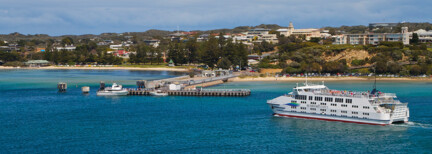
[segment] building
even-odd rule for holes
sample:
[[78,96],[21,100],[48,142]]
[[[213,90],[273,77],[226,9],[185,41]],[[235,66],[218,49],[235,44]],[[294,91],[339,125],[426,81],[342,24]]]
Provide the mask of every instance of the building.
[[50,64],[51,63],[46,60],[30,60],[24,63],[26,66],[33,67],[49,66]]
[[60,51],[66,50],[67,51],[73,51],[77,48],[73,45],[66,45],[63,47],[64,46],[58,47],[54,47],[55,50]]
[[150,40],[144,40],[144,42],[145,44],[153,47],[156,48],[159,46],[160,42],[161,41],[157,39],[154,39]]
[[401,42],[406,45],[409,44],[409,35],[408,28],[406,27],[402,27],[402,32],[400,33],[375,33],[355,34],[345,34],[333,36],[334,40],[333,44],[342,44],[363,45],[378,45],[380,41],[381,43],[382,41],[395,42]]
[[419,40],[419,42],[425,43],[429,43],[432,42],[432,30],[427,31],[422,29],[420,29],[418,30],[413,32],[409,34],[411,39],[413,37],[411,36],[415,33],[417,33]]
[[287,37],[292,35],[297,36],[305,36],[305,39],[308,40],[309,40],[314,37],[320,38],[321,36],[320,30],[318,29],[309,28],[307,29],[294,29],[293,23],[291,22],[290,21],[288,28],[280,29],[277,30],[280,34],[285,36]]
[[246,37],[247,38],[243,39],[249,41],[247,42],[260,43],[264,41],[274,44],[278,43],[278,39],[276,34],[269,34],[270,29],[258,28],[254,28],[256,29],[251,29],[246,33]]

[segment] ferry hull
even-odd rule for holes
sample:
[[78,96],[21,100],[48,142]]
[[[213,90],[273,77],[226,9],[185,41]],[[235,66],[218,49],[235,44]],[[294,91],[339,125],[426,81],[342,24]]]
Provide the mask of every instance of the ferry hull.
[[391,124],[391,121],[385,120],[380,121],[376,120],[364,119],[351,118],[347,117],[337,117],[325,115],[311,114],[295,112],[276,112],[272,115],[276,116],[285,117],[297,118],[310,119],[328,121],[340,122],[351,123],[362,124],[375,125],[379,125],[383,126]]

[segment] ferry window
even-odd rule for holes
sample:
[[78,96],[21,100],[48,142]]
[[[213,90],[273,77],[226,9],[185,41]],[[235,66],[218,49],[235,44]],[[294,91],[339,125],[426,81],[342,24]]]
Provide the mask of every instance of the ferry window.
[[352,103],[352,99],[346,99],[346,103]]
[[316,104],[316,102],[311,102],[311,104]]
[[363,113],[363,115],[369,115],[369,113]]
[[306,101],[301,101],[302,104],[306,104]]
[[364,109],[369,109],[369,106],[363,106]]
[[322,105],[326,105],[326,103],[319,103]]
[[343,117],[347,117],[347,115],[340,115]]
[[358,112],[352,112],[352,114],[358,114]]
[[304,95],[297,95],[296,94],[295,99],[304,100],[306,100],[306,97],[308,96]]
[[315,101],[322,101],[322,97],[315,97]]
[[309,96],[309,100],[313,100],[313,96]]
[[329,97],[325,97],[325,101],[328,102],[333,102],[333,98]]
[[331,112],[336,112],[336,110],[331,110]]
[[335,102],[338,102],[343,103],[343,98],[335,98]]
[[358,108],[358,106],[356,105],[352,105],[352,108]]
[[329,114],[332,116],[336,116],[336,114]]
[[314,110],[315,112],[316,108],[310,108],[310,110]]
[[296,107],[295,106],[291,106],[291,109],[296,109]]
[[297,103],[297,101],[293,100],[292,99],[291,103]]
[[354,118],[358,118],[358,116],[351,116]]
[[326,109],[320,109],[320,111],[326,111]]
[[347,113],[347,111],[341,111],[341,113]]
[[346,104],[342,104],[341,107],[347,107],[347,105]]
[[337,104],[332,103],[331,106],[337,106]]
[[302,110],[306,110],[306,107],[301,107]]

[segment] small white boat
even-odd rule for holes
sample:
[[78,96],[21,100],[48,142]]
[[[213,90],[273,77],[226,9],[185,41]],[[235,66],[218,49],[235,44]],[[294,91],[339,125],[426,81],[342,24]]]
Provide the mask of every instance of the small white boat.
[[115,83],[114,82],[111,88],[109,88],[109,87],[102,90],[97,91],[97,95],[100,96],[124,96],[128,94],[128,90],[122,88],[122,85],[119,85]]
[[168,93],[164,92],[160,91],[162,90],[157,90],[149,93],[151,94],[149,95],[156,96],[168,96]]

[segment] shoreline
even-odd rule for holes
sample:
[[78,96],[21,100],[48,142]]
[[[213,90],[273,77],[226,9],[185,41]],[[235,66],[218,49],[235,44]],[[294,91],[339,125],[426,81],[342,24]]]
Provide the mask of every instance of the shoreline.
[[173,71],[182,72],[186,72],[190,71],[188,69],[180,68],[156,68],[158,67],[153,68],[149,67],[150,68],[131,67],[63,67],[57,66],[37,67],[22,67],[18,68],[14,67],[8,67],[0,66],[0,70],[23,69],[22,70],[28,69],[29,70],[57,70],[55,69],[62,70],[60,69],[67,70],[133,70],[152,71]]
[[[252,77],[248,77],[244,78],[237,77],[232,79],[228,81],[237,82],[241,82],[262,81],[305,81],[305,77],[277,77],[279,78],[273,77],[255,77],[257,78]],[[308,77],[308,81],[372,81],[375,79],[372,77]],[[432,78],[422,78],[418,77],[414,78],[405,78],[407,77],[401,78],[394,78],[380,77],[375,78],[380,81],[432,81]]]

